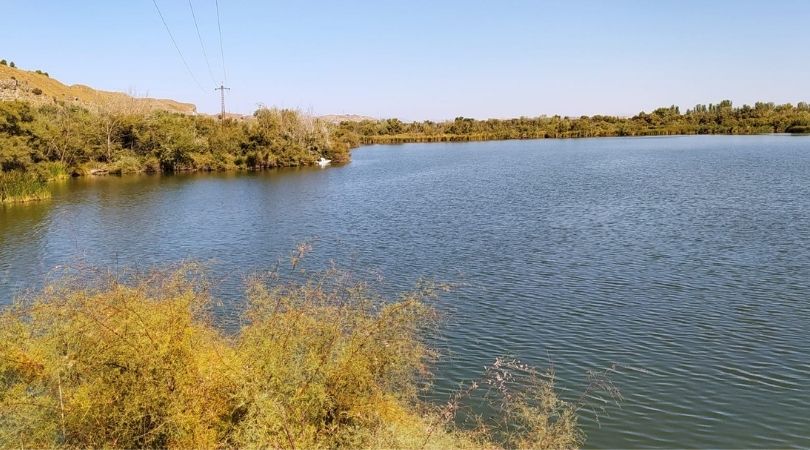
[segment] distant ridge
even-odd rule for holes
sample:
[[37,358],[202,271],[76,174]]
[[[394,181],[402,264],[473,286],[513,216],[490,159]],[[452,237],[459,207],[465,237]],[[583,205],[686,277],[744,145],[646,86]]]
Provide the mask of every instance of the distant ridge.
[[342,122],[352,122],[373,121],[375,122],[379,120],[373,117],[367,116],[348,114],[350,115],[336,115],[327,115],[319,116],[319,118],[325,121],[332,123],[338,124]]
[[96,109],[124,103],[134,102],[139,109],[158,110],[187,114],[196,114],[196,105],[189,103],[183,103],[168,99],[162,99],[134,97],[121,92],[113,92],[97,90],[87,86],[78,84],[69,86],[49,77],[46,73],[40,73],[0,65],[0,101],[24,100],[36,104],[51,104],[57,102],[62,102],[79,105],[92,109]]

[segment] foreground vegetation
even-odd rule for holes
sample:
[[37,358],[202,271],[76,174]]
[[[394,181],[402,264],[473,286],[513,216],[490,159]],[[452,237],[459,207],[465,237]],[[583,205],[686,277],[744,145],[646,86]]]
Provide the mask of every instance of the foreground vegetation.
[[377,121],[343,122],[340,126],[344,133],[355,135],[362,144],[389,143],[466,141],[485,140],[629,136],[719,134],[804,133],[810,132],[810,105],[802,102],[795,106],[789,104],[781,105],[759,102],[752,106],[733,107],[732,102],[725,100],[718,104],[698,105],[683,114],[677,106],[656,109],[651,113],[642,112],[635,116],[626,118],[612,116],[552,117],[477,120],[461,117],[452,121],[440,122],[429,121],[406,123],[396,119]]
[[[209,287],[195,266],[186,266],[175,271],[120,278],[107,275],[95,277],[91,283],[65,280],[47,287],[41,293],[4,311],[0,317],[0,447],[41,448],[273,447],[280,448],[497,448],[572,448],[582,443],[583,436],[577,426],[577,406],[558,398],[552,376],[544,376],[514,360],[497,359],[480,381],[471,383],[442,406],[431,406],[417,400],[430,363],[437,356],[424,341],[437,316],[431,304],[437,286],[426,286],[392,300],[382,299],[365,285],[334,269],[298,282],[273,274],[250,283],[241,329],[235,334],[225,334],[212,323]],[[497,398],[492,401],[507,427],[460,427],[455,425],[461,402],[483,388]]]
[[61,103],[38,106],[18,101],[0,102],[0,173],[16,173],[0,178],[5,196],[2,201],[19,201],[29,199],[31,180],[51,180],[54,167],[58,167],[56,177],[62,174],[83,175],[93,173],[122,174],[144,172],[158,172],[240,170],[311,165],[323,156],[338,163],[348,161],[350,147],[357,145],[328,123],[291,110],[259,109],[250,120],[229,119],[222,122],[213,117],[187,115],[176,113],[142,111],[135,99],[123,99],[120,104],[102,105],[92,109]]

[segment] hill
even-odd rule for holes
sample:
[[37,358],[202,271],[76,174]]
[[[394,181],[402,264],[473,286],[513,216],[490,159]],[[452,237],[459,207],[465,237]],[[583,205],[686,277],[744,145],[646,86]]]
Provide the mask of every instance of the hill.
[[0,101],[10,101],[17,100],[26,101],[36,104],[46,104],[61,101],[74,104],[78,104],[92,110],[113,105],[119,105],[132,103],[140,110],[162,110],[187,114],[196,114],[196,105],[188,103],[183,103],[167,99],[143,98],[133,97],[124,93],[97,90],[84,85],[66,85],[54,79],[50,78],[48,74],[43,72],[22,70],[4,65],[0,65]]
[[330,123],[338,124],[342,122],[355,122],[372,121],[376,122],[379,119],[372,117],[368,116],[356,115],[352,114],[346,115],[348,114],[338,115],[333,114],[329,115],[325,115],[319,116],[319,118]]

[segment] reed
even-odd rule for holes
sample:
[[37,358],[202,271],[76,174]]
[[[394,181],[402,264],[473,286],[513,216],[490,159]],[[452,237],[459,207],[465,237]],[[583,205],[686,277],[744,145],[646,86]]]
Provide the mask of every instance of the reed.
[[0,172],[0,203],[12,203],[34,201],[49,198],[51,194],[48,188],[47,182],[41,175],[31,172],[11,171],[9,172]]

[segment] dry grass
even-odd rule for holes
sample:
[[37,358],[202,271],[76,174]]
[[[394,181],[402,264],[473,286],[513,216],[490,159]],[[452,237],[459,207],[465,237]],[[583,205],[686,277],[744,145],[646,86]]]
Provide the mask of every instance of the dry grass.
[[134,98],[122,92],[111,92],[98,90],[82,85],[66,85],[50,77],[31,71],[0,65],[0,99],[15,100],[27,100],[37,104],[53,104],[54,100],[83,106],[91,108],[112,102],[117,103],[131,99],[143,106],[145,110],[158,110],[191,114],[195,113],[196,109],[195,105],[167,99],[143,98]]

